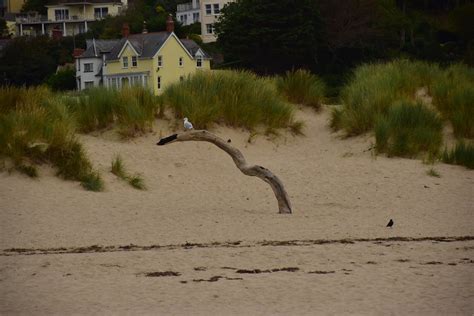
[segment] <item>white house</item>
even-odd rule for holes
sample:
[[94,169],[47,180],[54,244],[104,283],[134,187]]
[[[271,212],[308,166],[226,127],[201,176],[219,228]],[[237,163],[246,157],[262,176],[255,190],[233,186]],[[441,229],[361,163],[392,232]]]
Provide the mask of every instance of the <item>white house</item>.
[[77,89],[81,90],[102,85],[103,81],[103,77],[102,68],[105,57],[105,54],[110,53],[113,48],[120,40],[87,40],[86,42],[87,48],[81,55],[76,58],[76,77]]
[[215,33],[214,24],[221,14],[220,11],[227,3],[235,1],[233,0],[192,0],[192,2],[177,5],[176,19],[184,25],[188,25],[197,22],[201,22],[201,37],[204,43],[212,42],[216,41],[216,37]]
[[198,22],[200,22],[200,0],[191,0],[193,1],[189,3],[179,4],[177,5],[176,18],[176,19],[184,25],[189,25]]

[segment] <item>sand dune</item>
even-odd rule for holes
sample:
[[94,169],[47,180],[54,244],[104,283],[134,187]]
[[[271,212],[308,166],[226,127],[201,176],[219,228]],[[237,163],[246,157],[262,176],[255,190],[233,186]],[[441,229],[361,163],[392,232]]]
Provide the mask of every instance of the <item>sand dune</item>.
[[[292,201],[294,215],[279,215],[276,200],[269,186],[258,178],[244,176],[234,165],[230,157],[211,144],[186,142],[157,147],[156,141],[170,132],[166,122],[158,121],[154,134],[124,142],[107,133],[99,136],[80,136],[88,153],[106,181],[106,192],[97,193],[84,191],[78,183],[64,181],[54,177],[54,170],[43,167],[38,181],[16,174],[0,173],[0,314],[219,314],[294,315],[327,314],[473,314],[474,310],[474,240],[474,172],[461,167],[439,164],[434,165],[441,178],[430,177],[425,172],[432,167],[415,160],[372,156],[372,136],[342,139],[327,128],[328,112],[316,114],[310,110],[300,110],[297,115],[306,122],[305,137],[286,135],[272,141],[258,135],[249,145],[249,132],[220,127],[213,131],[241,150],[249,162],[261,164],[274,172],[284,183]],[[148,191],[135,190],[109,172],[110,164],[116,154],[120,154],[131,172],[142,172]],[[146,273],[173,271],[180,275],[147,277]],[[64,248],[66,253],[39,254],[40,250]],[[333,240],[333,243],[307,243],[308,240]],[[384,227],[391,217],[396,224],[391,229]],[[264,243],[270,241],[295,241],[291,243]],[[464,237],[457,240],[443,240],[445,237]],[[68,251],[84,246],[84,251]],[[29,255],[17,248],[30,249]]]

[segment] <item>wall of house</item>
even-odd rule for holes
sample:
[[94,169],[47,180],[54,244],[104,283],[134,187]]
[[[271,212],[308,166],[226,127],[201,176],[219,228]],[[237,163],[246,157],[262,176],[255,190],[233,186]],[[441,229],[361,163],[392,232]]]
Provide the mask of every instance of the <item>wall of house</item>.
[[[127,45],[121,55],[119,60],[107,61],[107,65],[106,67],[105,74],[110,75],[117,76],[121,75],[125,76],[126,75],[141,74],[145,73],[148,77],[147,81],[148,83],[148,88],[152,89],[153,75],[154,75],[153,68],[153,62],[151,58],[141,59],[138,56],[137,62],[137,66],[135,67],[132,66],[132,56],[136,56],[135,52]],[[128,57],[128,68],[123,68],[122,57]]]
[[48,6],[48,10],[47,14],[48,16],[48,20],[52,21],[56,20],[55,14],[55,10],[61,9],[65,9],[69,10],[69,19],[72,20],[76,19],[81,20],[85,19],[90,20],[95,20],[95,8],[101,8],[108,7],[108,14],[114,16],[118,15],[121,9],[122,5],[121,3],[102,3],[104,4],[84,5],[70,5],[66,6],[62,5]]
[[[155,77],[153,80],[153,89],[155,94],[161,94],[167,86],[175,82],[179,81],[181,77],[185,78],[189,75],[197,71],[196,62],[185,50],[174,36],[171,36],[165,43],[153,59],[153,67],[155,70]],[[200,70],[210,70],[210,62],[204,60]],[[161,54],[163,63],[161,68],[158,67],[158,58]],[[179,58],[183,57],[183,66],[179,67]],[[158,77],[161,77],[161,89],[158,88]]]
[[7,12],[12,13],[20,13],[21,10],[25,2],[25,0],[6,0],[5,2],[6,4]]
[[[207,28],[207,24],[214,24],[217,20],[220,14],[214,11],[214,4],[219,4],[219,10],[222,10],[225,4],[230,2],[234,2],[231,0],[201,0],[200,7],[201,13],[200,11],[201,25],[201,37],[204,43],[213,42],[217,40],[215,34],[209,34]],[[206,10],[206,5],[211,5],[211,14],[208,14]]]
[[[96,58],[80,58],[76,59],[76,77],[79,77],[80,79],[78,90],[84,90],[86,86],[86,82],[93,82],[94,87],[98,87],[101,83],[101,77],[96,75],[99,73],[102,66],[102,60],[100,56]],[[84,72],[85,68],[84,64],[92,62],[93,66],[92,72]]]

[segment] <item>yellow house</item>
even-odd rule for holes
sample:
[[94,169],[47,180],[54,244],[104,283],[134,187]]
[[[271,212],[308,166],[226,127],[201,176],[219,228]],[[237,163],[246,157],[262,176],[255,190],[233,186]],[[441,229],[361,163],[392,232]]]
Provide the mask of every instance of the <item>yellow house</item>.
[[180,39],[175,35],[173,23],[169,16],[167,23],[167,32],[146,33],[129,35],[126,26],[124,30],[124,36],[109,54],[105,55],[102,69],[103,81],[105,86],[119,89],[124,86],[139,85],[151,88],[157,96],[162,93],[166,87],[172,83],[183,80],[189,75],[202,70],[210,70],[210,58],[194,41],[186,39]]

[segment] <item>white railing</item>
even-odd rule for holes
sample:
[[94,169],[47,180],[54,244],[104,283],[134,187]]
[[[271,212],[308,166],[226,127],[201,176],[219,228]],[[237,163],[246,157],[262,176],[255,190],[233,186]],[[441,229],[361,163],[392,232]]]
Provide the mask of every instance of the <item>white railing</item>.
[[199,6],[194,7],[192,1],[191,3],[179,4],[177,6],[177,12],[189,11],[194,10],[199,10]]

